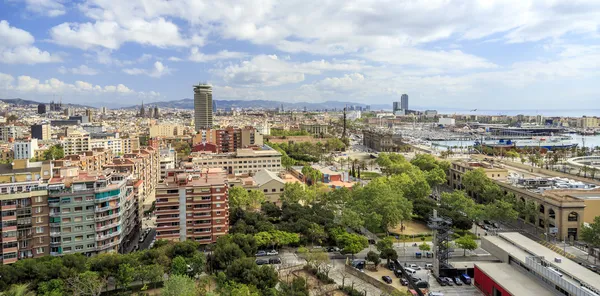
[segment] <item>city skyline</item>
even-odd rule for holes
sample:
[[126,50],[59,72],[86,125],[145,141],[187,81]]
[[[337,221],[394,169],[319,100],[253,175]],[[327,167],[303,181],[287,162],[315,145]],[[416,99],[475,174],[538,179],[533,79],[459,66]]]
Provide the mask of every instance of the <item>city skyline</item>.
[[376,2],[356,4],[346,2],[308,5],[304,2],[219,3],[150,1],[129,1],[126,6],[116,1],[84,1],[78,4],[50,0],[40,1],[2,1],[0,9],[5,12],[0,19],[0,37],[6,41],[0,47],[0,98],[21,98],[47,102],[61,96],[65,102],[98,106],[103,102],[117,107],[189,98],[189,85],[199,80],[212,83],[216,100],[246,100],[259,99],[290,102],[346,101],[367,104],[390,104],[405,93],[410,95],[412,106],[499,110],[508,109],[573,109],[577,106],[598,106],[595,65],[600,56],[600,45],[597,40],[600,5],[592,1],[572,3],[546,3],[542,1],[522,1],[495,3],[472,1],[458,6],[452,1],[442,3],[414,2],[382,6]]

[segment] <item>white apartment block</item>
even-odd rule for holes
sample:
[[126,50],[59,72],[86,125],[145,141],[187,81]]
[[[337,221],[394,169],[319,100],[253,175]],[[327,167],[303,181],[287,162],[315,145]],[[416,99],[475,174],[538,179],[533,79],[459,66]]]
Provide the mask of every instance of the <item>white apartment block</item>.
[[10,141],[8,140],[10,139],[14,139],[12,140],[22,137],[22,133],[21,128],[13,125],[3,125],[1,126],[0,127],[0,140],[6,142]]
[[18,142],[14,143],[13,147],[14,159],[30,159],[34,157],[35,153],[35,152],[38,148],[38,144],[37,139],[32,139],[28,141]]

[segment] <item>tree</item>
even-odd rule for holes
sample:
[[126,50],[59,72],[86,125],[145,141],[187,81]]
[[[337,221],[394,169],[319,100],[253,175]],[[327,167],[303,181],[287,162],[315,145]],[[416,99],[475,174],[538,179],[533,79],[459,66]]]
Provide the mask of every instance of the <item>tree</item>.
[[428,243],[423,242],[423,243],[419,245],[419,250],[424,251],[430,251],[431,249],[431,248]]
[[357,253],[368,247],[368,241],[366,237],[356,234],[344,233],[336,238],[336,240],[342,249],[342,252],[352,254],[353,258],[355,253]]
[[206,262],[206,257],[203,253],[199,252],[192,257],[193,258],[188,258],[186,261],[192,270],[188,275],[192,276],[192,277],[203,272],[205,268]]
[[388,248],[381,251],[380,256],[382,259],[386,259],[387,260],[387,264],[389,264],[391,260],[396,260],[398,259],[398,255],[396,251],[392,248]]
[[477,249],[478,246],[476,241],[469,235],[465,235],[455,240],[455,244],[457,245],[464,250],[464,252],[463,256],[466,256],[466,250],[472,250],[470,251]]
[[[281,295],[298,296],[308,296],[309,294],[307,284],[305,279],[301,277],[297,277],[293,279],[291,284],[286,284],[288,283],[282,282],[280,283],[281,293]],[[247,295],[245,294],[235,294],[238,295]]]
[[513,221],[518,218],[519,214],[515,209],[514,205],[506,201],[502,200],[495,200],[494,202],[486,205],[485,206],[483,211],[486,218],[490,220],[509,221]]
[[44,152],[43,156],[45,160],[53,160],[60,159],[64,158],[64,151],[62,146],[57,144],[49,148]]
[[34,296],[37,294],[33,291],[29,290],[29,285],[27,284],[15,284],[10,287],[8,291],[2,293],[3,296]]
[[471,194],[476,196],[483,191],[485,186],[488,185],[489,179],[485,173],[484,169],[477,169],[466,172],[463,176],[462,179],[462,184],[465,188],[467,192]]
[[198,289],[193,279],[185,275],[180,275],[174,274],[165,282],[164,286],[161,290],[161,294],[159,295],[166,296],[194,296],[198,295]]
[[67,293],[64,289],[65,285],[65,283],[60,279],[52,279],[52,280],[44,282],[39,283],[37,291],[38,292],[38,296],[61,296]]
[[[584,241],[588,246],[589,251],[590,249],[600,247],[600,216],[596,216],[593,222],[588,225],[582,225],[580,237],[580,240]],[[596,255],[595,260],[598,259]]]
[[266,199],[265,194],[261,191],[257,190],[251,190],[248,194],[248,201],[247,208],[251,210],[257,210],[262,206],[260,205],[266,201]]
[[260,290],[263,290],[275,287],[278,281],[278,275],[272,266],[258,266],[253,258],[241,258],[232,262],[227,268],[225,273],[227,278],[243,284],[252,285],[256,287]]
[[321,244],[323,240],[327,238],[327,234],[325,231],[324,227],[323,227],[316,223],[311,223],[309,228],[308,229],[308,234],[307,238],[311,241],[314,246],[315,242],[320,245]]
[[136,270],[135,268],[126,263],[121,265],[120,264],[117,276],[117,281],[120,287],[123,288],[127,289],[132,282],[133,282]]
[[177,257],[173,259],[171,267],[171,274],[178,275],[186,275],[187,273],[187,265],[186,261],[183,257],[179,256],[177,256]]
[[506,151],[505,156],[511,159],[511,161],[514,161],[515,158],[520,158],[520,154],[517,152],[513,150],[511,150],[507,152]]
[[281,196],[280,198],[283,202],[294,203],[298,203],[301,201],[306,200],[306,193],[304,189],[302,184],[297,182],[292,182],[294,183],[286,183],[284,186],[284,191]]
[[102,290],[106,283],[106,280],[100,277],[98,273],[91,271],[86,271],[67,279],[67,285],[74,295],[79,296],[98,296],[101,294]]
[[248,191],[244,188],[240,186],[236,186],[234,187],[229,189],[229,203],[232,208],[234,208],[238,207],[244,209],[249,203],[249,196]]
[[383,252],[383,250],[388,249],[392,249],[393,247],[393,238],[389,236],[386,236],[386,237],[376,242],[376,247],[379,252]]
[[369,251],[367,254],[366,259],[366,261],[371,262],[373,262],[375,269],[376,270],[381,261],[380,255],[373,251]]

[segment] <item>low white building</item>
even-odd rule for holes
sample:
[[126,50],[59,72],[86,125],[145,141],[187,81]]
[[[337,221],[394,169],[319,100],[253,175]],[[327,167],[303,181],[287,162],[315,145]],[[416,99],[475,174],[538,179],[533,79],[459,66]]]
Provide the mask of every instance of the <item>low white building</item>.
[[453,118],[439,118],[438,124],[446,126],[455,125],[455,119]]
[[351,111],[347,113],[347,119],[350,120],[356,120],[361,119],[361,111],[359,110],[354,110],[356,111]]
[[35,153],[35,152],[38,148],[38,144],[37,139],[32,139],[28,141],[23,141],[14,143],[13,147],[14,159],[30,159],[34,157]]

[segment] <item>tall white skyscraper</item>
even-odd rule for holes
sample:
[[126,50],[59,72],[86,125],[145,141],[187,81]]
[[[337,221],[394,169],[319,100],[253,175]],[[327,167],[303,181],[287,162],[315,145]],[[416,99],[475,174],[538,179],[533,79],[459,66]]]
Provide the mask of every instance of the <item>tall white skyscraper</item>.
[[194,93],[195,129],[196,131],[204,129],[208,129],[212,128],[213,122],[213,111],[212,90],[212,86],[207,84],[200,84],[194,86]]

